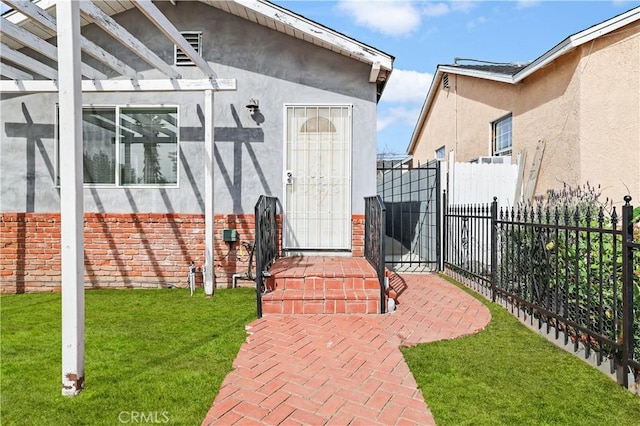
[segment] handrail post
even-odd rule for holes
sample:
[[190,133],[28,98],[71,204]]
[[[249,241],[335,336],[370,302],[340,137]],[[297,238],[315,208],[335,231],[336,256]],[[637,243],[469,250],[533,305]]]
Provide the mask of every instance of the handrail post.
[[490,232],[491,236],[491,285],[491,292],[492,302],[496,302],[496,293],[497,267],[497,258],[498,260],[497,252],[498,248],[497,229],[497,214],[498,210],[497,205],[497,197],[494,197],[491,206],[491,228]]
[[377,196],[377,201],[380,207],[380,220],[379,233],[380,231],[379,254],[380,258],[378,268],[378,277],[381,289],[381,314],[386,313],[386,306],[385,269],[385,250],[386,228],[386,208],[382,199],[378,194]]
[[442,210],[443,206],[440,201],[442,201],[440,196],[441,192],[441,163],[439,160],[436,164],[436,194],[435,198],[436,204],[436,258],[437,266],[438,270],[442,270],[442,242],[441,238],[442,226]]
[[365,197],[365,216],[364,255],[368,262],[372,265],[376,272],[380,288],[380,313],[384,314],[386,312],[385,263],[385,248],[386,226],[386,208],[380,195]]
[[255,207],[255,240],[254,245],[255,267],[255,277],[257,308],[258,319],[262,317],[262,294],[267,291],[267,284],[264,279],[269,277],[267,271],[273,264],[279,255],[278,246],[278,230],[277,211],[278,201],[276,197],[261,195]]
[[633,324],[634,320],[633,303],[633,251],[630,246],[633,242],[633,208],[631,204],[632,197],[628,195],[624,197],[625,204],[622,208],[622,281],[623,290],[622,345],[622,385],[628,388],[628,372],[629,360],[633,357],[634,349],[634,337]]
[[442,250],[440,270],[444,272],[445,268],[445,264],[448,259],[448,253],[447,255],[449,241],[447,236],[449,223],[448,219],[449,212],[447,195],[447,191],[446,189],[442,191],[442,208],[443,212],[442,227]]
[[261,224],[261,218],[260,211],[265,197],[261,195],[254,209],[255,219],[254,249],[255,259],[255,284],[256,290],[257,312],[257,318],[262,318],[261,284],[263,279],[262,272],[262,261],[261,234],[260,228]]

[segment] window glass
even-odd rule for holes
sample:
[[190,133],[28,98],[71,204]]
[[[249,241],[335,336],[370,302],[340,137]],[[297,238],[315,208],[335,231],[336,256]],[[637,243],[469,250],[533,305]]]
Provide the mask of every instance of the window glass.
[[[148,185],[157,186],[177,184],[177,175],[178,131],[176,107],[83,107],[82,116],[83,144],[83,183],[90,185]],[[64,135],[60,135],[58,125],[56,152],[57,184],[59,184],[59,170],[63,162],[59,157],[59,144]]]
[[445,146],[442,146],[435,151],[435,158],[439,160],[444,160],[445,158]]
[[177,183],[177,112],[175,108],[120,108],[120,181],[122,185],[172,185]]
[[115,121],[116,113],[114,108],[84,108],[82,114],[83,120],[82,124],[83,134],[83,182],[87,184],[115,184],[116,146],[116,125]]
[[510,115],[493,123],[494,149],[494,155],[509,155],[512,147],[512,116]]

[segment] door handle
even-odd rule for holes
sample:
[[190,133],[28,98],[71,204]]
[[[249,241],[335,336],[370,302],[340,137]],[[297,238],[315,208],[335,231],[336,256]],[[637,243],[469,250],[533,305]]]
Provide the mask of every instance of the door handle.
[[287,171],[286,174],[285,181],[287,185],[291,185],[293,182],[293,175],[291,171]]

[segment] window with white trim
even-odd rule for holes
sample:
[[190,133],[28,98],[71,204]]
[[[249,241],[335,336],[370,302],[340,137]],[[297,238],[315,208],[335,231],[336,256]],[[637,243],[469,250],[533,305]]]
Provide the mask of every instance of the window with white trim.
[[[115,186],[171,186],[177,184],[178,125],[177,120],[177,107],[84,107],[82,112],[83,146],[83,181],[86,185]],[[60,166],[64,166],[64,162],[61,158]]]
[[506,156],[511,155],[512,149],[512,115],[510,114],[492,123],[493,156]]
[[[190,31],[186,32],[181,32],[181,34],[200,56],[201,55],[202,41],[202,32],[196,31]],[[175,51],[174,49],[175,66],[195,66],[195,63],[176,45],[174,45]]]
[[445,158],[446,153],[445,152],[445,146],[441,146],[440,148],[436,149],[435,154],[435,159],[438,160],[444,160]]

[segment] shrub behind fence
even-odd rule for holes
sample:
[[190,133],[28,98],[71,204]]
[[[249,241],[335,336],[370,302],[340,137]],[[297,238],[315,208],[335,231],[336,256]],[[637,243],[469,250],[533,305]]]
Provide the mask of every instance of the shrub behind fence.
[[[475,285],[477,290],[508,305],[517,312],[537,321],[539,326],[554,331],[557,339],[561,333],[566,345],[571,339],[575,351],[583,347],[587,358],[594,350],[599,365],[605,359],[612,359],[622,372],[634,371],[637,383],[640,378],[640,243],[634,242],[633,210],[630,197],[625,197],[626,202],[620,218],[615,209],[609,214],[602,208],[569,206],[544,208],[527,206],[498,211],[496,200],[491,204],[449,207],[445,216],[445,264],[449,269],[461,274]],[[619,374],[620,383],[629,387],[627,374]]]

